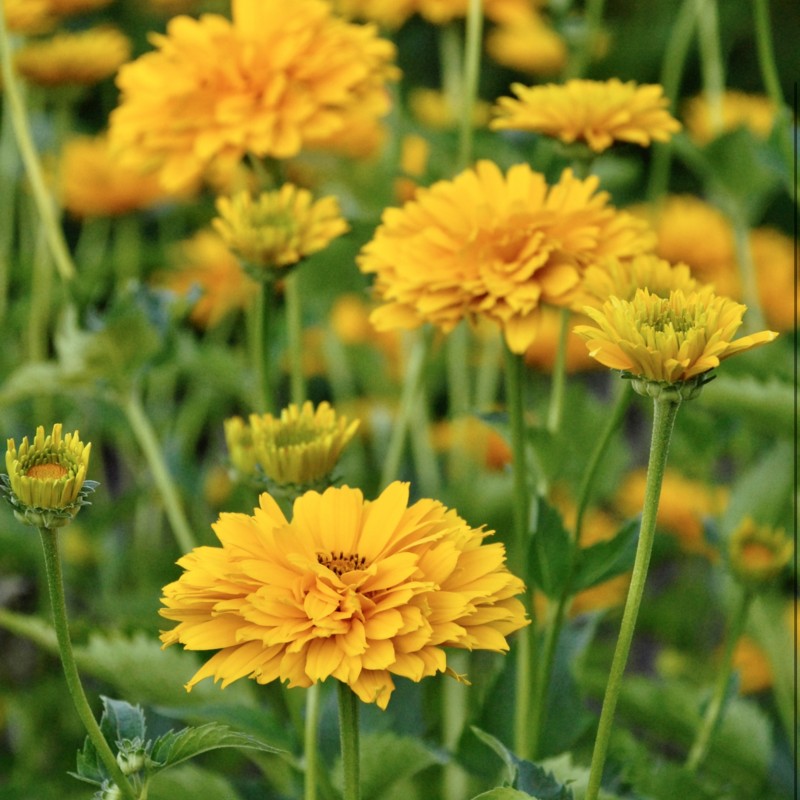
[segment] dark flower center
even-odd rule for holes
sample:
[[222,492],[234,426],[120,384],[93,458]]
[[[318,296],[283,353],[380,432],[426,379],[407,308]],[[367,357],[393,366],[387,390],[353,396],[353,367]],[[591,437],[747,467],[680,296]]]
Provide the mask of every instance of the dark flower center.
[[330,553],[317,553],[317,561],[328,568],[340,577],[345,573],[359,569],[363,569],[366,564],[366,559],[357,554],[344,554],[341,550],[338,554],[332,550]]

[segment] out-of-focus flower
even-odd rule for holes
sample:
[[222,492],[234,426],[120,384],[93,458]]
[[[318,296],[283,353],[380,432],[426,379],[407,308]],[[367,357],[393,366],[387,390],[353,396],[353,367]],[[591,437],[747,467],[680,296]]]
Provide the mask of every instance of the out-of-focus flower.
[[742,636],[737,642],[734,649],[732,665],[739,677],[739,690],[741,694],[751,694],[763,691],[770,688],[773,683],[773,673],[771,665],[764,652],[750,636]]
[[331,475],[345,448],[354,436],[359,424],[358,420],[351,421],[337,414],[328,402],[322,402],[316,408],[307,400],[301,407],[291,404],[282,410],[280,416],[251,414],[247,423],[237,416],[225,421],[225,435],[232,463],[239,473],[246,477],[256,477],[257,466],[275,487],[308,487],[323,488],[330,484]]
[[706,96],[700,95],[686,101],[683,107],[683,118],[688,135],[699,144],[706,144],[721,134],[743,127],[747,128],[757,136],[766,139],[772,130],[776,114],[775,104],[766,96],[750,94],[734,90],[727,90],[721,95],[720,117],[718,121],[714,118],[713,109]]
[[[416,13],[432,24],[442,25],[467,15],[469,0],[331,0],[337,11],[349,17],[370,20],[391,28],[398,28]],[[530,11],[530,0],[483,0],[484,12],[489,19],[500,21],[512,16],[519,16]]]
[[57,18],[53,13],[51,3],[47,0],[4,0],[3,7],[8,32],[30,35],[42,34],[51,30],[57,24]]
[[[727,487],[713,486],[687,478],[673,470],[667,469],[663,478],[657,518],[658,530],[675,536],[683,550],[715,559],[718,553],[704,538],[704,521],[708,518],[718,517],[725,509],[728,499]],[[640,513],[644,503],[647,470],[641,469],[632,472],[624,479],[615,497],[616,508],[624,517],[631,517]]]
[[494,27],[488,32],[486,40],[486,50],[490,57],[500,65],[522,72],[534,75],[553,75],[561,71],[567,62],[568,52],[565,40],[532,9],[530,13],[506,23]]
[[32,443],[24,436],[18,451],[14,439],[7,440],[6,465],[7,475],[2,476],[4,491],[18,519],[27,524],[45,528],[60,527],[70,522],[83,505],[87,504],[86,496],[97,484],[86,480],[92,444],[82,444],[77,431],[62,437],[62,424],[57,422],[47,436],[43,426],[39,426]]
[[156,50],[146,54],[121,70],[117,82],[122,94],[120,106],[111,113],[111,140],[127,159],[157,169],[166,188],[177,188],[194,182],[215,159],[236,162],[245,154],[282,159],[293,157],[307,147],[325,147],[345,133],[355,115],[377,119],[388,113],[390,101],[384,84],[397,76],[392,43],[378,37],[374,27],[348,23],[332,14],[330,5],[319,0],[233,0],[233,22],[211,13],[196,20],[182,15],[169,21],[166,35],[151,35]]
[[586,341],[591,356],[607,367],[624,371],[641,380],[632,382],[636,390],[649,395],[679,384],[688,390],[681,395],[688,399],[702,385],[708,372],[733,355],[773,341],[778,334],[772,331],[762,331],[734,340],[746,307],[727,298],[715,295],[709,290],[685,293],[681,290],[673,290],[667,299],[651,293],[646,289],[639,289],[631,301],[612,296],[598,309],[587,306],[584,311],[596,324],[576,327],[575,332]]
[[743,584],[753,589],[760,589],[768,586],[780,575],[791,559],[794,552],[793,543],[784,530],[756,523],[752,518],[746,517],[731,536],[728,548],[728,557],[733,574]]
[[[546,372],[552,371],[558,354],[561,323],[561,309],[547,306],[542,306],[537,315],[537,325],[535,338],[524,354],[526,364]],[[601,368],[597,361],[590,356],[581,340],[571,334],[576,325],[586,324],[590,320],[583,315],[570,313],[566,343],[566,371],[572,373],[597,370]]]
[[792,238],[776,230],[768,228],[760,228],[752,232],[750,242],[756,273],[756,278],[761,308],[769,325],[779,331],[789,331],[794,329],[797,324],[795,309],[800,307],[800,287],[796,280],[795,269],[800,260],[798,256],[798,245]]
[[[417,87],[409,91],[408,102],[409,109],[416,120],[423,126],[437,130],[446,130],[456,127],[459,122],[460,109],[454,106],[446,94],[435,89]],[[486,101],[477,100],[472,109],[472,120],[474,127],[485,127],[488,123],[490,112],[490,106]]]
[[431,430],[431,442],[436,452],[445,453],[456,448],[479,466],[490,471],[503,471],[512,461],[511,448],[500,433],[480,418],[471,415],[451,420],[439,421]]
[[325,248],[335,238],[349,230],[349,226],[341,216],[338,201],[335,197],[329,196],[315,201],[310,191],[288,183],[274,191],[264,192],[255,198],[246,190],[231,197],[219,197],[216,204],[218,215],[212,223],[229,249],[242,260],[251,276],[270,280],[304,258]]
[[287,520],[270,494],[263,493],[254,515],[222,514],[214,529],[223,546],[197,548],[177,562],[185,570],[178,580],[164,588],[162,615],[179,623],[160,637],[166,646],[177,642],[192,650],[219,650],[188,682],[187,690],[208,676],[221,681],[223,687],[245,676],[263,684],[279,679],[293,686],[307,687],[331,677],[350,686],[362,701],[386,708],[394,688],[394,674],[416,681],[448,670],[445,647],[508,651],[507,636],[527,624],[523,606],[515,596],[523,590],[523,583],[506,569],[503,544],[483,544],[487,531],[472,528],[454,512],[435,500],[420,500],[409,506],[408,484],[391,483],[374,502],[365,501],[360,490],[344,487],[305,493],[294,502],[292,520]]
[[47,0],[52,12],[59,16],[69,16],[76,15],[93,11],[103,8],[111,4],[114,0]]
[[15,65],[18,72],[29,82],[46,87],[79,86],[93,85],[111,76],[131,57],[131,42],[126,36],[114,28],[103,26],[76,33],[58,32],[49,39],[28,42],[15,54]]
[[607,192],[597,192],[598,178],[578,179],[567,169],[557,184],[549,187],[543,176],[524,164],[514,165],[505,176],[493,162],[482,161],[453,178],[419,190],[414,200],[397,209],[387,209],[372,240],[362,250],[357,262],[364,273],[376,273],[376,292],[385,303],[373,313],[372,320],[378,330],[415,327],[427,321],[449,333],[461,319],[486,317],[501,326],[507,343],[514,353],[523,353],[535,339],[537,314],[540,304],[569,305],[587,264],[610,256],[628,257],[648,250],[653,244],[649,228],[609,205]]
[[527,87],[519,83],[512,84],[511,88],[517,98],[501,97],[494,108],[497,115],[489,125],[494,130],[512,129],[536,132],[560,139],[563,143],[584,142],[595,152],[602,152],[616,141],[635,143],[641,146],[649,146],[652,141],[668,141],[672,135],[680,130],[680,124],[667,110],[668,102],[660,85],[638,85],[632,81],[624,83],[616,79],[601,81],[573,79],[561,84]]
[[156,283],[184,296],[196,291],[201,292],[190,313],[191,322],[202,328],[213,328],[231,311],[245,309],[260,289],[259,285],[249,278],[242,269],[238,261],[218,235],[210,230],[201,230],[192,237],[179,243],[173,250],[171,258],[177,268],[159,273],[154,278]]
[[66,210],[78,217],[116,216],[149,207],[168,197],[154,176],[142,174],[121,166],[109,147],[106,136],[81,136],[68,141],[63,148],[59,169],[61,202]]

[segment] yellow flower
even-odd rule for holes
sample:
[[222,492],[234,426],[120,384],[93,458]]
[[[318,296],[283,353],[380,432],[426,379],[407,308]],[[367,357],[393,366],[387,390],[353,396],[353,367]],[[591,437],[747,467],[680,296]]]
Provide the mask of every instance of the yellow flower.
[[166,188],[177,188],[191,184],[217,159],[236,161],[246,154],[283,159],[295,156],[306,147],[325,147],[343,132],[356,113],[376,119],[388,113],[390,101],[384,83],[396,77],[393,44],[377,36],[374,27],[350,24],[332,15],[330,5],[319,0],[233,0],[233,22],[213,13],[196,20],[183,15],[169,20],[166,35],[151,35],[155,48],[121,70],[117,82],[122,94],[120,106],[111,113],[111,139],[127,159],[157,169]]
[[739,677],[739,690],[741,694],[750,694],[763,691],[771,687],[774,679],[771,664],[765,653],[753,639],[748,636],[742,636],[737,642],[734,649],[732,665]]
[[522,72],[535,75],[552,75],[561,71],[566,64],[568,52],[564,39],[537,14],[532,11],[522,19],[496,26],[489,31],[486,40],[486,50],[490,57],[500,65]]
[[[445,93],[435,89],[417,87],[409,91],[408,102],[409,109],[416,120],[424,126],[438,130],[445,130],[455,128],[459,122],[459,109],[454,107],[451,101]],[[472,111],[472,122],[475,127],[484,127],[488,123],[490,111],[489,104],[479,99],[474,105]]]
[[71,521],[82,505],[88,504],[84,496],[96,486],[95,482],[86,481],[91,444],[84,445],[80,440],[78,432],[67,434],[62,438],[62,424],[57,422],[48,436],[40,425],[32,442],[24,437],[18,451],[14,439],[8,439],[6,458],[7,475],[3,477],[4,489],[18,519],[28,524],[50,528],[63,526]]
[[223,546],[197,548],[177,562],[185,570],[178,580],[164,588],[162,615],[179,623],[160,637],[166,646],[178,642],[191,650],[219,650],[187,683],[187,690],[208,676],[222,682],[222,687],[247,676],[263,684],[279,679],[291,686],[307,687],[331,677],[350,686],[362,701],[386,708],[394,687],[393,674],[416,681],[448,670],[445,647],[507,651],[506,636],[527,624],[522,604],[515,598],[524,585],[506,569],[503,544],[482,544],[488,532],[472,528],[453,511],[434,500],[422,499],[409,506],[409,485],[395,482],[369,503],[359,490],[345,487],[305,493],[294,502],[292,520],[287,520],[270,494],[263,493],[254,515],[222,514],[214,529]]
[[118,216],[149,207],[168,197],[155,177],[151,175],[145,175],[121,166],[109,147],[106,137],[80,136],[67,142],[62,151],[59,171],[61,202],[66,210],[78,217]]
[[477,417],[471,415],[449,420],[443,420],[434,425],[431,432],[432,445],[439,454],[454,450],[466,456],[475,464],[490,471],[501,472],[512,462],[511,448],[501,434],[490,425]]
[[338,201],[332,196],[314,200],[310,191],[286,182],[278,190],[262,193],[255,199],[247,190],[230,197],[219,197],[216,203],[218,217],[211,222],[230,250],[243,260],[251,275],[269,278],[271,270],[278,270],[295,264],[304,258],[325,248],[335,238],[346,232],[350,228],[341,216]]
[[733,573],[740,582],[754,589],[766,587],[779,576],[790,561],[794,552],[793,542],[783,529],[757,524],[752,518],[746,517],[731,536],[728,555]]
[[789,331],[794,329],[797,323],[795,309],[800,307],[800,287],[796,280],[796,266],[800,261],[797,242],[790,237],[776,230],[768,228],[760,228],[752,232],[750,242],[755,269],[760,303],[768,324],[779,331]]
[[758,137],[766,139],[772,130],[776,114],[776,105],[766,96],[749,94],[734,90],[729,90],[724,92],[721,98],[721,115],[718,128],[708,99],[702,95],[687,100],[683,108],[683,117],[687,132],[698,144],[706,144],[721,134],[743,127],[747,128]]
[[194,303],[189,319],[196,325],[205,329],[214,327],[231,311],[246,308],[260,287],[245,274],[235,256],[231,253],[217,234],[210,230],[201,230],[192,237],[179,243],[173,250],[172,258],[178,269],[160,272],[154,277],[154,282],[184,296],[200,292],[200,297]]
[[343,451],[354,435],[359,425],[359,420],[351,421],[338,415],[328,402],[322,402],[315,408],[309,400],[300,407],[292,403],[282,410],[279,419],[268,413],[263,415],[250,414],[249,425],[237,417],[225,421],[225,433],[232,462],[241,474],[253,477],[257,465],[274,485],[304,487],[327,482]]
[[629,142],[648,147],[652,141],[666,142],[680,129],[680,125],[667,110],[668,102],[660,85],[638,85],[632,81],[624,83],[615,78],[606,82],[574,79],[562,85],[554,84],[530,87],[515,82],[511,88],[517,98],[505,97],[500,98],[495,109],[497,116],[489,125],[495,130],[508,129],[532,131],[559,138],[563,143],[584,142],[595,152],[602,152],[616,141]]
[[639,289],[631,301],[612,297],[599,309],[587,306],[584,311],[598,326],[578,326],[574,331],[585,340],[591,356],[607,367],[624,371],[653,385],[695,384],[726,358],[772,341],[779,335],[772,331],[761,331],[734,341],[733,337],[740,326],[746,307],[731,300],[706,291],[684,293],[681,289],[672,291],[667,299],[643,289]]
[[52,10],[50,0],[4,0],[3,6],[7,28],[9,32],[30,35],[40,34],[52,30],[58,20]]
[[[416,13],[432,24],[442,25],[467,15],[469,0],[333,0],[333,4],[337,11],[345,16],[370,20],[391,28],[398,28]],[[522,14],[528,10],[530,0],[483,0],[484,11],[488,18],[500,21],[510,15]]]
[[131,42],[125,35],[112,27],[99,27],[77,33],[61,32],[46,40],[30,42],[22,47],[16,54],[15,63],[18,72],[28,81],[41,86],[56,87],[71,85],[93,85],[113,75],[123,63],[129,60],[131,53]]
[[652,248],[653,241],[647,226],[608,205],[608,193],[598,191],[598,178],[578,179],[567,169],[557,184],[549,187],[544,177],[525,164],[514,165],[505,176],[492,161],[479,161],[476,167],[418,192],[402,209],[387,209],[372,240],[363,249],[357,262],[364,273],[376,273],[375,290],[386,303],[371,315],[376,329],[411,328],[428,321],[448,333],[464,318],[487,318],[500,325],[510,349],[522,354],[536,337],[536,314],[541,304],[568,305],[572,300],[584,267],[610,256],[628,257]]
[[[544,305],[538,312],[535,338],[524,354],[525,363],[544,372],[551,372],[555,365],[559,346],[561,323],[561,313],[560,309]],[[591,321],[583,315],[570,313],[566,343],[566,369],[568,373],[582,372],[600,369],[600,365],[590,357],[583,343],[575,336],[570,335],[576,326]]]

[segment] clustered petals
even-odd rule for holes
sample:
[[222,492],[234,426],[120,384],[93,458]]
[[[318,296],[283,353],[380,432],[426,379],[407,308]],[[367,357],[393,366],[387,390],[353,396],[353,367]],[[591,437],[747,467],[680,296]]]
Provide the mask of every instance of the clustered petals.
[[454,512],[435,500],[421,500],[409,505],[409,485],[395,481],[373,502],[365,501],[360,490],[344,487],[305,493],[294,502],[292,520],[287,520],[272,497],[264,492],[253,515],[223,513],[214,528],[222,547],[199,547],[179,560],[183,575],[164,589],[162,615],[179,623],[161,636],[164,646],[180,642],[188,650],[219,650],[189,681],[187,689],[209,676],[224,686],[247,676],[263,684],[277,679],[302,688],[331,677],[349,685],[362,701],[386,708],[394,688],[393,675],[416,681],[448,670],[445,647],[507,651],[506,636],[527,624],[522,603],[514,596],[523,591],[523,583],[506,569],[504,545],[482,543],[489,532],[472,528]]

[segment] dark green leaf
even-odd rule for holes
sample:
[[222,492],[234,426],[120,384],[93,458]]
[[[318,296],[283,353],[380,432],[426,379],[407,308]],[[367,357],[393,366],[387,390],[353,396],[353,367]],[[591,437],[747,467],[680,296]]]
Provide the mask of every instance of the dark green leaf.
[[116,744],[124,739],[133,740],[137,738],[146,741],[146,728],[144,714],[141,707],[132,705],[124,701],[116,700],[106,697],[102,697],[104,711],[101,718],[100,725],[102,733],[113,749]]
[[480,794],[472,799],[475,800],[530,800],[531,795],[525,793],[508,787],[499,787]]
[[595,544],[580,551],[578,568],[573,581],[573,590],[576,592],[587,589],[628,571],[633,565],[637,546],[639,523],[635,519],[626,524],[612,539]]
[[568,577],[573,550],[573,545],[570,537],[564,527],[560,514],[540,498],[537,502],[535,512],[536,526],[529,544],[528,555],[528,576],[530,584],[552,598],[558,598]]

